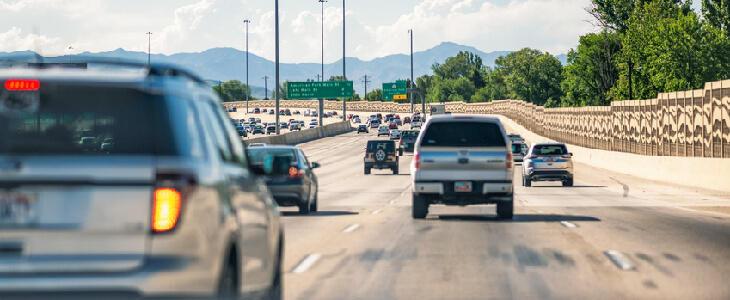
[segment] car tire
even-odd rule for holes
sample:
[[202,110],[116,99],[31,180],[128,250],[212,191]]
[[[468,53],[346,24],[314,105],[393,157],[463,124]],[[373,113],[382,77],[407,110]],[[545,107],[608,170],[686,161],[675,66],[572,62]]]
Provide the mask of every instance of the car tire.
[[310,203],[308,202],[304,202],[306,203],[299,203],[298,208],[299,206],[299,213],[303,215],[306,215],[310,213]]
[[415,219],[423,219],[427,217],[429,204],[426,200],[425,197],[421,196],[413,195],[412,213],[412,217]]
[[[317,212],[318,210],[318,204],[316,190],[315,193],[313,197],[313,201],[312,199],[309,208],[310,206],[310,212]],[[310,194],[310,198],[312,197]]]
[[573,179],[571,178],[563,181],[562,180],[562,185],[566,187],[572,187],[573,185]]
[[496,208],[498,218],[503,219],[512,219],[513,217],[514,206],[513,199],[512,199],[508,201],[501,201],[497,202],[497,210]]
[[396,167],[392,168],[393,174],[395,175],[399,174],[399,166],[394,166]]
[[370,174],[371,172],[371,168],[365,167],[364,172],[364,174]]
[[532,180],[528,177],[530,176],[523,176],[523,186],[527,187],[531,187]]
[[217,292],[216,299],[224,300],[235,299],[239,299],[238,290],[238,276],[236,270],[236,264],[232,257],[229,257],[224,264],[221,271],[221,275],[219,279]]

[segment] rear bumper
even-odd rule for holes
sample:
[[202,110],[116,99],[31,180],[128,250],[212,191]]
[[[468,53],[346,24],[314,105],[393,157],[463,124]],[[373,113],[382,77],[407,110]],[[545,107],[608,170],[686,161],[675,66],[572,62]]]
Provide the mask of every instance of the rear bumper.
[[294,184],[290,185],[267,185],[274,199],[279,206],[296,206],[307,201],[306,197],[308,190],[306,185],[302,184]]
[[568,170],[535,170],[533,169],[528,171],[526,174],[533,181],[556,181],[569,179],[573,179],[573,173]]
[[396,167],[398,164],[397,160],[396,162],[384,162],[380,163],[374,162],[365,162],[365,166],[366,168],[379,169],[388,169]]
[[144,299],[153,298],[174,299],[197,298],[214,295],[217,289],[218,272],[208,267],[202,268],[194,258],[172,257],[162,257],[157,259],[149,259],[141,269],[132,272],[108,273],[47,274],[37,275],[0,275],[0,299]]
[[511,181],[500,182],[472,181],[472,192],[458,192],[454,191],[454,187],[455,181],[442,181],[440,182],[415,182],[412,186],[412,192],[416,195],[424,196],[432,204],[461,205],[496,203],[502,201],[511,201],[513,197],[513,185]]

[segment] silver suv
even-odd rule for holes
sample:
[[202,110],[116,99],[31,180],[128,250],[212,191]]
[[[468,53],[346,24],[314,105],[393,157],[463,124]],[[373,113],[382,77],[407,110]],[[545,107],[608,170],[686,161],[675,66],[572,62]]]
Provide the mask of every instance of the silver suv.
[[511,219],[513,215],[513,168],[512,153],[502,125],[497,118],[482,116],[460,116],[440,115],[429,118],[415,143],[415,152],[411,167],[414,218],[425,218],[428,213],[428,207],[432,204],[454,205],[497,204],[497,213],[500,218]]
[[241,296],[281,299],[283,236],[277,207],[264,184],[249,168],[241,139],[224,112],[219,99],[203,81],[183,71],[164,67],[129,64],[139,72],[123,72],[117,69],[0,69],[0,242],[0,299],[20,298],[76,298],[91,296],[103,299],[166,297],[177,299],[182,297],[229,298]]
[[563,186],[573,186],[573,180],[574,174],[573,170],[572,153],[569,153],[565,144],[561,143],[537,143],[531,145],[523,161],[523,186],[530,187],[533,181],[561,181]]

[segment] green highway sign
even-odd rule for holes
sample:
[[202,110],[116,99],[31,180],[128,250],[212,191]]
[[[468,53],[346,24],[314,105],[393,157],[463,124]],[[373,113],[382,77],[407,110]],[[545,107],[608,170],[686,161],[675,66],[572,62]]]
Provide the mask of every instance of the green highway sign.
[[354,94],[353,81],[323,81],[319,82],[287,82],[286,88],[287,94],[287,99],[305,99],[328,98],[352,98]]
[[393,83],[383,83],[383,100],[406,99],[407,97],[407,82],[404,80],[400,80]]

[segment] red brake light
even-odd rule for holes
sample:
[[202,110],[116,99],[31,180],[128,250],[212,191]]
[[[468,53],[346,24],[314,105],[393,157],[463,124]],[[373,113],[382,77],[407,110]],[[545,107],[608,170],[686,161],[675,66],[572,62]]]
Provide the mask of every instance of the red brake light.
[[40,85],[39,80],[16,79],[10,79],[5,82],[5,89],[13,91],[34,91],[39,89]]
[[158,188],[154,194],[154,201],[152,227],[155,232],[162,232],[170,230],[174,228],[176,224],[180,214],[182,198],[180,192],[171,188]]
[[293,179],[297,179],[303,177],[305,173],[304,170],[299,169],[295,167],[291,167],[289,170],[288,178]]
[[415,170],[419,170],[420,168],[420,155],[419,153],[415,153],[414,155],[413,162],[413,166]]
[[512,153],[508,151],[506,157],[506,167],[509,169],[511,169],[513,165],[513,157]]

